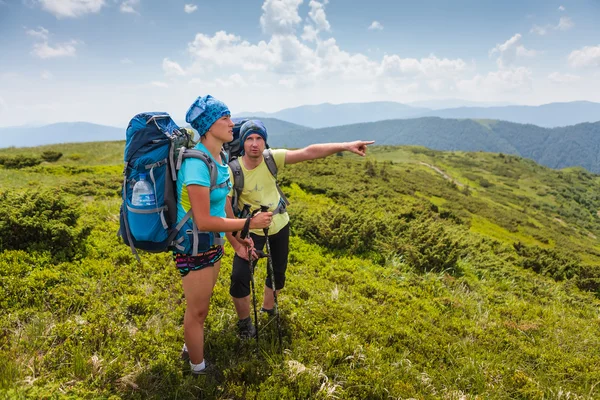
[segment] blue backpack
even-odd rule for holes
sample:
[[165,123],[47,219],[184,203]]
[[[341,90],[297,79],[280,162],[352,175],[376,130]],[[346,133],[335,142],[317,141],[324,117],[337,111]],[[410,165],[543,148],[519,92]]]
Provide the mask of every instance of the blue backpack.
[[[217,169],[211,157],[205,153],[191,148],[195,145],[192,131],[179,128],[167,113],[159,112],[150,112],[137,114],[130,122],[126,131],[126,141],[124,155],[124,178],[122,192],[123,201],[120,212],[120,228],[118,234],[131,249],[139,261],[137,249],[152,252],[175,251],[181,253],[195,255],[202,250],[214,244],[222,244],[223,240],[218,238],[218,234],[199,232],[192,218],[191,209],[186,215],[184,219],[177,225],[177,195],[176,191],[177,173],[184,159],[195,158],[202,160],[208,167],[210,172],[211,191],[228,183],[217,185]],[[133,187],[142,173],[147,175],[149,183],[153,187],[156,206],[133,206],[132,201]]]

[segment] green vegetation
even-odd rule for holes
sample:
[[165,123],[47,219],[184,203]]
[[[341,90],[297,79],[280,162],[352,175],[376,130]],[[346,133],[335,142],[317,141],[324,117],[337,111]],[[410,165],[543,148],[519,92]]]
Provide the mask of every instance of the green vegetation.
[[[580,169],[554,171],[518,157],[504,154],[439,152],[419,147],[375,147],[367,160],[347,155],[291,166],[281,172],[282,187],[291,200],[292,234],[288,281],[280,298],[285,352],[278,354],[273,323],[262,332],[263,351],[256,355],[254,342],[240,342],[235,335],[236,317],[227,291],[232,253],[229,247],[211,303],[207,327],[207,356],[220,370],[215,376],[193,378],[178,357],[183,338],[182,322],[185,306],[180,281],[169,254],[144,254],[139,265],[117,236],[123,142],[55,146],[27,149],[27,154],[40,158],[44,150],[63,153],[58,160],[16,170],[0,168],[0,241],[0,394],[9,398],[102,398],[113,399],[214,398],[225,399],[278,398],[561,399],[599,398],[600,362],[599,287],[600,177]],[[257,272],[257,283],[266,277],[264,260]],[[16,157],[21,149],[8,149],[0,154]]]

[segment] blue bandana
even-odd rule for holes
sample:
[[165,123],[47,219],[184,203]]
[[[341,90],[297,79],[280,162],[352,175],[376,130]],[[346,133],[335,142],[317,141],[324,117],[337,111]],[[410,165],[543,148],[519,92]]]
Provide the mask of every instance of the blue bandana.
[[205,95],[207,96],[197,98],[187,111],[186,116],[186,122],[190,123],[193,128],[197,131],[200,136],[205,135],[215,121],[224,116],[231,115],[230,111],[224,103],[216,99],[210,95]]
[[240,128],[240,135],[242,147],[242,154],[244,154],[243,145],[247,139],[251,134],[257,134],[261,136],[265,142],[266,149],[268,148],[267,141],[267,132],[266,128],[263,123],[259,120],[249,120],[243,124]]

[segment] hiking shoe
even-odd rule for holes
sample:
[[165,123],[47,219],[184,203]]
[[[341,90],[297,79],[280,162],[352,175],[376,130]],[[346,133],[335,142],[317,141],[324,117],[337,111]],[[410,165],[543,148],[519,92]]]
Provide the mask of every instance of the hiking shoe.
[[275,314],[275,310],[273,309],[266,309],[263,307],[261,307],[260,311],[261,313],[265,313],[270,317],[274,316]]
[[204,363],[205,361],[205,368],[199,371],[196,371],[192,369],[191,365],[190,364],[190,369],[192,376],[199,376],[211,374],[214,370],[214,366],[213,364],[208,362],[205,357]]
[[180,356],[181,360],[184,361],[189,361],[190,359],[187,347],[185,343],[184,342],[183,347]]
[[238,331],[238,335],[241,339],[246,340],[244,339],[249,339],[256,336],[256,329],[252,322],[251,318],[247,316],[247,318],[243,320],[239,320],[237,323]]

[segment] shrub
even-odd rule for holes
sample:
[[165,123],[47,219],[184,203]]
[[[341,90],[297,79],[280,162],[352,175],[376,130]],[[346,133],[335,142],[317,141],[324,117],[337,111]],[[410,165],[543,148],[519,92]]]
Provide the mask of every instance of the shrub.
[[62,156],[63,155],[61,152],[53,151],[45,151],[41,154],[41,158],[45,161],[50,162],[55,162],[59,160]]
[[75,203],[67,199],[56,192],[49,191],[20,193],[10,192],[0,193],[0,245],[2,250],[49,251],[57,261],[72,260],[77,254],[82,253],[84,242],[90,231],[90,227],[78,227],[77,222],[80,215],[80,211]]
[[40,158],[28,156],[16,156],[14,157],[0,157],[0,164],[9,169],[19,169],[27,167],[35,166],[41,163],[42,160]]
[[549,276],[558,281],[573,278],[579,271],[581,267],[579,258],[573,254],[569,254],[555,249],[547,249],[536,246],[527,246],[520,242],[516,242],[513,246],[519,256],[521,256],[521,266],[525,268],[531,269],[538,273]]
[[460,228],[453,226],[449,226],[441,221],[430,219],[417,219],[409,223],[407,228],[400,233],[394,247],[395,253],[403,258],[409,265],[422,272],[439,272],[446,271],[450,273],[459,273],[457,263],[462,256],[464,256],[467,247],[462,239],[465,234]]

